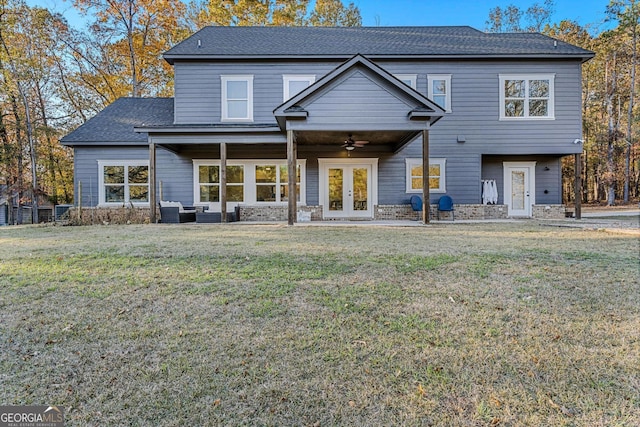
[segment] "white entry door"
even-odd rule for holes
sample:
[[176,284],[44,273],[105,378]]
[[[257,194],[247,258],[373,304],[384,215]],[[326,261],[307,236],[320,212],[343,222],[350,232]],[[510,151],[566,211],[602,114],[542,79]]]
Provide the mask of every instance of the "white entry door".
[[515,217],[532,217],[532,207],[535,203],[535,162],[503,162],[504,172],[504,197],[505,203],[508,207],[508,215]]
[[373,218],[375,175],[376,177],[375,163],[370,160],[366,162],[348,163],[327,159],[324,161],[320,160],[320,198],[324,207],[323,212],[325,218]]

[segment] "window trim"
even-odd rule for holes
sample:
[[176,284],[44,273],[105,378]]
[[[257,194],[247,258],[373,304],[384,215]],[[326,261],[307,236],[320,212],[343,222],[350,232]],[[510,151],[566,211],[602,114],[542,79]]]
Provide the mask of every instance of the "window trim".
[[297,94],[290,94],[290,90],[289,83],[292,81],[303,81],[308,83],[308,87],[315,83],[316,77],[315,75],[299,74],[282,74],[283,82],[283,101],[289,100],[292,96]]
[[[412,181],[411,169],[415,166],[422,166],[423,162],[423,158],[405,158],[406,168],[406,193],[421,193],[423,189],[413,189],[411,185]],[[446,193],[446,158],[429,158],[429,165],[439,165],[441,173],[440,176],[440,184],[439,188],[430,189],[430,193]]]
[[[253,114],[253,75],[221,75],[221,122],[253,122],[254,119]],[[247,117],[237,118],[232,118],[228,116],[229,112],[228,109],[227,82],[237,81],[246,82],[247,86]]]
[[451,74],[428,74],[427,77],[428,98],[433,101],[433,95],[434,97],[433,88],[433,82],[437,80],[445,80],[445,106],[444,108],[446,113],[452,113],[451,96]]
[[[130,202],[128,176],[128,172],[127,168],[130,166],[146,166],[149,170],[149,160],[98,160],[98,207],[112,207],[132,204],[137,207],[149,207],[150,201],[144,202]],[[124,187],[125,193],[123,202],[106,202],[104,175],[104,168],[109,166],[121,166],[125,167],[125,178]],[[147,188],[150,192],[150,182],[149,184],[150,175],[148,175]]]
[[[244,189],[243,198],[243,202],[227,202],[227,207],[234,207],[238,205],[265,206],[286,206],[288,202],[261,202],[257,201],[255,166],[273,165],[278,166],[287,165],[287,159],[234,159],[227,162],[227,166],[243,166],[244,170],[244,179],[243,183]],[[201,202],[200,197],[199,166],[221,166],[220,159],[193,159],[193,194],[194,206],[208,206],[210,202]],[[306,159],[297,159],[296,162],[300,167],[300,199],[297,203],[301,205],[306,205]],[[212,202],[215,209],[220,210],[221,202]]]
[[415,90],[417,90],[417,74],[393,74],[394,77],[401,81],[404,80],[409,80],[411,83],[408,85],[411,87]]
[[[508,121],[513,120],[555,120],[555,73],[528,73],[524,74],[499,74],[499,101],[500,115],[499,120],[504,120]],[[525,114],[521,117],[513,117],[505,115],[505,80],[525,80]],[[528,116],[529,104],[529,96],[528,89],[530,80],[549,80],[549,86],[548,111],[548,116]]]

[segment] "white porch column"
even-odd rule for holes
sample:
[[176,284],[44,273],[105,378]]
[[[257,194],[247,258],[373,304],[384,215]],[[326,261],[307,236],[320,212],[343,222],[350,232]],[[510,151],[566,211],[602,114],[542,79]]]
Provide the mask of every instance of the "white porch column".
[[428,224],[430,221],[430,199],[429,176],[429,129],[422,130],[423,148],[423,186],[422,190],[423,206],[423,220],[424,224]]
[[149,137],[149,194],[150,216],[150,223],[152,224],[156,223],[156,146],[154,142]]
[[293,130],[287,130],[287,154],[288,176],[288,225],[293,225],[296,221],[297,191],[296,183],[297,179],[296,162],[296,145]]
[[221,214],[221,222],[227,222],[227,176],[226,172],[227,164],[227,150],[226,143],[222,142],[220,145],[220,192]]

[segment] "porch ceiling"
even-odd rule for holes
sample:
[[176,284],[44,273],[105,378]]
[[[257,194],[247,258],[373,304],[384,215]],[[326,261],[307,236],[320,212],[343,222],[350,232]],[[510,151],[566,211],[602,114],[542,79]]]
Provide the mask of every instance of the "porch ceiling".
[[304,131],[295,131],[295,140],[298,145],[314,145],[341,146],[350,135],[354,141],[369,141],[366,147],[380,146],[388,147],[395,151],[414,139],[420,133],[416,131],[396,130],[379,131],[381,130],[371,131]]

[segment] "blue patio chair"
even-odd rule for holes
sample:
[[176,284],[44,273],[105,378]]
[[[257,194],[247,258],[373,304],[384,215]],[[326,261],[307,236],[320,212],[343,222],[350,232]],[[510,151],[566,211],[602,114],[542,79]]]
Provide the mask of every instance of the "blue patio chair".
[[410,203],[413,211],[415,212],[419,212],[418,215],[417,219],[421,219],[421,213],[423,209],[422,204],[422,200],[420,196],[416,195],[412,195],[410,198]]
[[451,219],[453,222],[455,218],[454,215],[454,208],[453,201],[451,197],[447,195],[445,195],[439,198],[437,210],[438,208],[438,219],[440,220],[441,211],[442,212],[451,212]]

